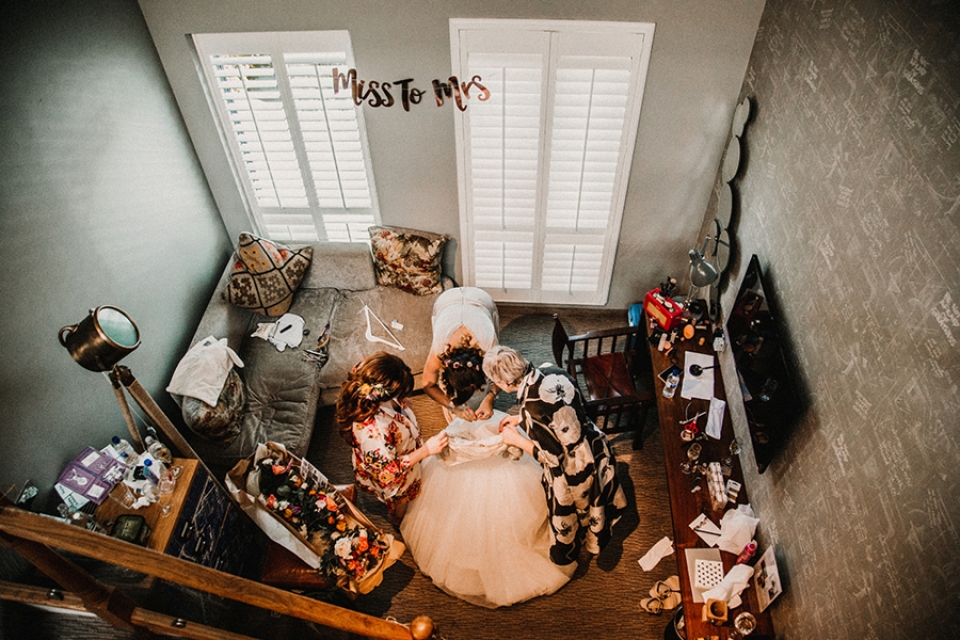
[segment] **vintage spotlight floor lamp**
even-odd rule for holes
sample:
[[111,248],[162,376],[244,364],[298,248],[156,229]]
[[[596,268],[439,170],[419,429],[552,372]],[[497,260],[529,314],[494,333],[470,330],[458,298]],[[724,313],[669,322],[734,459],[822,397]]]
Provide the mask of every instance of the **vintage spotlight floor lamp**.
[[61,343],[81,366],[95,372],[108,372],[120,408],[134,444],[140,452],[144,450],[144,442],[130,409],[124,390],[129,393],[152,422],[160,428],[181,456],[191,458],[198,457],[190,445],[128,368],[117,363],[140,345],[140,332],[135,322],[122,310],[114,306],[105,305],[90,310],[89,315],[77,324],[63,327],[58,334]]

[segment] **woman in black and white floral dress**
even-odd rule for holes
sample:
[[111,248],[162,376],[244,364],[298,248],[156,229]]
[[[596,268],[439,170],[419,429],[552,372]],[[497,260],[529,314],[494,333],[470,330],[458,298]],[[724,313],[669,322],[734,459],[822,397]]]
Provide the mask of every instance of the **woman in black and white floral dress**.
[[[488,377],[503,390],[516,393],[520,407],[519,415],[506,417],[499,423],[503,442],[523,449],[542,465],[542,485],[546,493],[551,525],[555,539],[550,551],[551,560],[559,566],[576,562],[582,546],[593,555],[598,554],[611,538],[611,529],[623,514],[627,504],[625,495],[616,474],[616,459],[605,436],[585,414],[582,397],[573,378],[564,370],[552,365],[534,367],[518,352],[506,346],[496,346],[484,356],[483,368]],[[521,427],[530,439],[518,432]]]

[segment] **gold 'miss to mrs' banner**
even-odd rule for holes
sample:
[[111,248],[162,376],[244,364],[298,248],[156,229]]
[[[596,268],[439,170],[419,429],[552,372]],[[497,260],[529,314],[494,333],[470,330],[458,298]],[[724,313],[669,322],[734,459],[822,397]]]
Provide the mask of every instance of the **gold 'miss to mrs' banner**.
[[[419,104],[427,92],[411,85],[415,81],[411,78],[390,82],[385,82],[358,80],[356,70],[352,68],[343,73],[337,68],[333,68],[334,94],[349,88],[355,105],[359,106],[365,103],[372,108],[391,107],[398,103],[393,93],[399,90],[399,103],[405,111],[409,112],[411,104]],[[465,111],[472,92],[478,101],[487,101],[491,92],[481,83],[482,78],[475,74],[470,81],[461,83],[456,76],[451,76],[446,83],[436,79],[431,82],[437,106],[443,106],[445,99],[452,99],[460,111]]]

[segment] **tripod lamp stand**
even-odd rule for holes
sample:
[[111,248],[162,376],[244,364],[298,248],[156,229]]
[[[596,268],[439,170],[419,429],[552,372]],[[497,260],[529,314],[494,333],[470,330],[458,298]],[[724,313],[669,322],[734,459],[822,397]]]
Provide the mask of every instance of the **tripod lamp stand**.
[[115,395],[134,444],[138,451],[144,451],[143,439],[136,425],[124,392],[129,393],[153,423],[164,432],[169,441],[183,457],[192,458],[198,457],[190,445],[128,368],[117,363],[140,345],[140,334],[136,323],[123,311],[117,307],[106,305],[90,310],[89,315],[77,324],[63,327],[58,334],[59,340],[78,364],[91,371],[100,372],[108,371]]

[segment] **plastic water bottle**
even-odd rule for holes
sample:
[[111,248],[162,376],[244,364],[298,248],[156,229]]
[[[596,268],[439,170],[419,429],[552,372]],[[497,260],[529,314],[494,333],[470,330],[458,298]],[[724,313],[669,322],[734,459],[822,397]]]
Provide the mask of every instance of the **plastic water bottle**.
[[161,461],[154,460],[150,458],[146,458],[143,462],[144,471],[143,472],[144,477],[153,485],[158,485],[163,477],[167,477],[168,473]]
[[151,429],[144,438],[144,443],[147,451],[156,459],[168,465],[172,464],[173,458],[169,448],[165,445],[156,437],[156,433]]
[[679,374],[675,372],[672,372],[667,379],[662,393],[665,398],[673,398],[675,394],[679,381]]
[[111,444],[119,459],[123,459],[125,458],[129,460],[136,458],[137,453],[133,446],[128,441],[117,436],[113,436],[111,439]]

